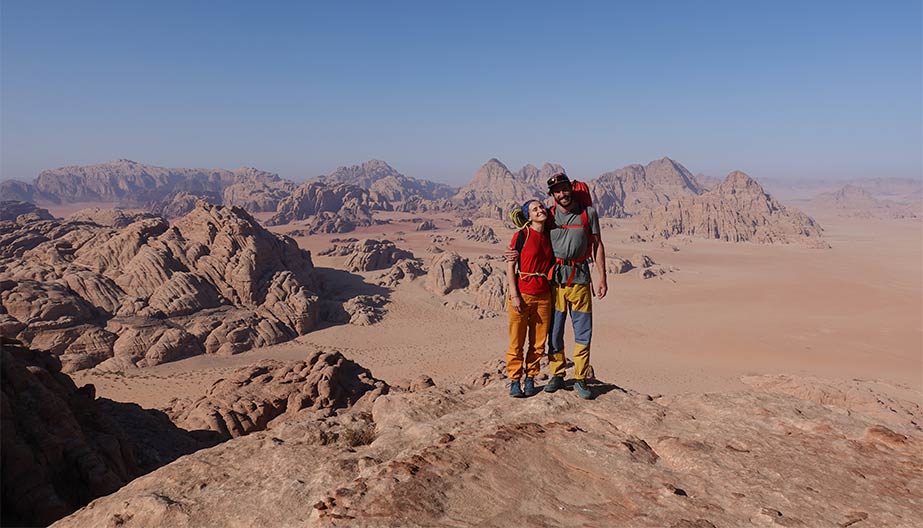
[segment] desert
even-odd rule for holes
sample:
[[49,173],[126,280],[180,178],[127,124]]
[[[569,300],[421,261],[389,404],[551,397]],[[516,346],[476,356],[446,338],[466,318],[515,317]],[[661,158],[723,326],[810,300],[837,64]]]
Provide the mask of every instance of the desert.
[[923,524],[923,6],[915,0],[885,2],[269,2],[81,2],[1,0],[0,5],[0,527],[357,527],[728,528],[762,527],[915,528]]
[[[28,438],[61,435],[22,418],[22,395],[50,382],[65,409],[92,408],[95,419],[69,426],[89,439],[79,452],[96,460],[83,478],[57,476],[70,458],[31,458],[41,469],[34,493],[16,494],[14,522],[49,522],[91,503],[55,525],[148,525],[307,524],[363,526],[497,523],[513,510],[548,525],[579,523],[637,526],[719,526],[745,523],[908,525],[921,504],[919,452],[923,436],[920,304],[923,227],[917,215],[843,214],[844,207],[881,209],[869,190],[865,202],[832,203],[814,188],[780,202],[748,175],[736,172],[708,187],[676,161],[666,158],[591,178],[595,201],[611,213],[602,217],[610,296],[594,303],[593,401],[583,403],[571,393],[537,395],[521,405],[506,398],[502,359],[507,346],[504,248],[515,230],[501,213],[528,196],[541,196],[541,179],[564,167],[549,163],[513,171],[493,158],[475,172],[469,185],[446,195],[420,193],[437,185],[405,177],[382,161],[368,161],[304,185],[287,185],[274,213],[200,199],[182,217],[162,218],[157,207],[137,202],[4,203],[2,285],[5,385],[17,450],[36,451]],[[527,498],[525,483],[501,491],[488,483],[524,473],[541,499]],[[528,449],[549,457],[524,466],[500,461]],[[495,493],[508,499],[474,515],[471,505]],[[389,184],[388,196],[342,181],[343,173],[368,186]],[[281,511],[263,506],[284,497],[297,503]],[[920,210],[910,190],[902,188],[906,210]],[[868,492],[854,484],[858,475],[875,475]],[[244,501],[240,495],[257,481],[264,491]],[[75,496],[62,490],[88,481],[88,492]],[[13,472],[32,466],[18,459],[5,465]],[[581,494],[588,478],[594,483],[589,504]],[[118,456],[99,437],[119,439]],[[555,484],[540,482],[547,471],[561,476]],[[772,469],[772,475],[751,474],[756,465]],[[20,383],[43,370],[45,379]]]

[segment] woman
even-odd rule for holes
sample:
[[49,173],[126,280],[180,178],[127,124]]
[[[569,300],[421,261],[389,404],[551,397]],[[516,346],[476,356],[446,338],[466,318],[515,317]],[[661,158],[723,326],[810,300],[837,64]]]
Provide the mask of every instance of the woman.
[[[550,289],[547,273],[553,263],[553,253],[546,227],[548,212],[539,200],[529,200],[521,207],[522,215],[529,221],[513,237],[509,247],[519,249],[519,261],[507,263],[507,272],[509,295],[509,325],[510,345],[507,355],[507,372],[511,381],[510,397],[527,397],[536,394],[534,378],[540,371],[540,363],[551,322],[551,310]],[[524,355],[523,348],[528,334],[528,344]],[[525,375],[522,385],[519,380]]]

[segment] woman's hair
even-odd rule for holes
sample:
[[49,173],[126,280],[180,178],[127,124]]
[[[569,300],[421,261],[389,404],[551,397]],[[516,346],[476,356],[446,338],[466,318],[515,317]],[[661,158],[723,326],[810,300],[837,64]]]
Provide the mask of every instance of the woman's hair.
[[535,202],[539,202],[541,203],[539,200],[535,199],[530,199],[523,203],[522,207],[521,205],[521,210],[523,214],[528,223],[530,217],[529,212],[529,207],[531,203]]

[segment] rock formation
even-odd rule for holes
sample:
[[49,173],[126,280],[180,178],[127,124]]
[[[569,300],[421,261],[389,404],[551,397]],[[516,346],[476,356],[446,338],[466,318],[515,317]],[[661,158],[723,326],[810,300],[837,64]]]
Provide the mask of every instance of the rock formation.
[[[84,508],[54,526],[224,526],[228,525],[411,526],[500,526],[522,517],[533,525],[708,527],[719,526],[913,526],[918,522],[923,480],[918,461],[923,438],[919,431],[884,426],[873,419],[783,394],[758,390],[657,398],[601,382],[592,385],[598,396],[591,406],[568,391],[526,399],[512,406],[504,386],[487,373],[484,387],[418,385],[413,392],[394,391],[373,399],[370,415],[363,404],[319,421],[313,412],[291,418],[272,427],[185,457]],[[265,402],[274,391],[244,388],[242,402]],[[223,402],[237,402],[233,393],[217,398]],[[302,392],[285,387],[280,394],[298,394]],[[291,368],[283,376],[303,375]]]
[[361,240],[355,239],[337,240],[333,246],[319,253],[322,256],[331,256],[348,257],[344,266],[350,272],[361,272],[388,269],[398,262],[407,259],[414,259],[413,253],[399,248],[392,242],[388,240],[365,239]]
[[177,425],[188,430],[214,430],[225,440],[272,428],[276,424],[295,418],[307,419],[309,415],[316,418],[333,416],[338,410],[353,407],[370,409],[370,402],[388,390],[385,383],[372,377],[370,372],[336,352],[314,352],[306,361],[288,363],[270,360],[264,360],[250,366],[240,368],[208,389],[204,396],[195,401],[174,401],[169,412]]
[[36,189],[32,184],[16,180],[5,180],[0,183],[0,196],[4,200],[27,202],[35,204],[53,204],[60,203],[60,199],[56,196],[48,195]]
[[534,198],[543,199],[547,194],[547,188],[543,185],[536,185],[531,171],[524,168],[521,173],[514,174],[499,160],[492,158],[479,168],[470,182],[461,188],[452,199],[457,206],[471,211],[486,206],[491,208],[491,217],[499,216],[505,220],[503,212],[519,206],[527,199]]
[[[319,314],[317,286],[309,253],[300,250],[294,240],[269,233],[241,208],[226,208],[199,202],[196,209],[170,226],[161,218],[146,214],[127,216],[122,212],[84,212],[77,221],[0,222],[0,309],[4,326],[32,347],[58,354],[66,372],[93,366],[118,370],[135,366],[148,366],[201,353],[231,353],[284,341],[313,330]],[[96,223],[119,225],[131,222],[119,228]]]
[[547,180],[556,173],[565,172],[563,166],[546,162],[540,169],[531,164],[525,165],[515,173],[518,179],[527,183],[539,190],[547,190]]
[[644,166],[635,164],[603,174],[588,182],[595,207],[601,216],[622,217],[644,213],[656,207],[663,207],[672,200],[680,197],[697,195],[702,192],[692,174],[680,164],[666,157],[652,162]]
[[812,200],[811,205],[816,208],[836,210],[840,214],[844,216],[871,218],[920,218],[919,210],[908,204],[901,204],[888,199],[879,199],[866,189],[850,184],[848,184],[835,191],[817,194]]
[[296,183],[281,179],[274,175],[251,168],[246,168],[235,171],[238,180],[224,188],[222,195],[224,206],[237,206],[251,213],[262,212],[276,212],[279,203],[293,192],[296,187]]
[[321,182],[331,184],[348,184],[357,186],[368,190],[391,202],[403,202],[415,197],[420,200],[438,200],[450,197],[454,193],[454,189],[447,185],[405,176],[397,171],[381,160],[370,160],[360,165],[338,167],[335,171],[317,179]]
[[[2,522],[3,526],[46,525],[86,504],[92,499],[114,492],[132,479],[207,445],[172,425],[162,413],[96,398],[93,385],[77,388],[70,377],[61,373],[61,365],[54,356],[44,352],[30,350],[4,338],[0,366],[2,373],[2,449]],[[132,433],[144,432],[151,438],[139,441]]]
[[822,230],[813,219],[798,210],[787,208],[767,194],[757,182],[742,172],[734,171],[713,190],[700,195],[674,199],[664,205],[645,214],[642,219],[643,227],[656,236],[666,238],[676,235],[687,235],[733,242],[782,243],[798,243],[814,247],[830,247],[822,240]]
[[424,288],[438,295],[445,296],[457,290],[465,294],[462,303],[453,306],[465,308],[470,305],[495,313],[505,310],[507,292],[505,264],[503,260],[485,256],[470,260],[450,251],[438,254],[431,260]]
[[183,216],[194,210],[196,205],[200,200],[211,204],[220,205],[222,202],[222,197],[220,193],[216,192],[206,192],[202,191],[193,193],[185,191],[175,191],[168,194],[161,199],[150,201],[144,207],[153,213],[168,218],[175,218]]
[[396,206],[395,211],[401,212],[414,213],[437,212],[451,211],[455,209],[455,204],[448,199],[443,198],[431,200],[425,199],[419,196],[411,196]]
[[147,165],[124,159],[105,163],[83,166],[70,166],[44,171],[37,177],[34,184],[15,181],[3,182],[2,196],[38,203],[100,202],[144,208],[169,218],[182,216],[192,210],[196,201],[205,200],[211,203],[242,207],[249,212],[275,211],[278,202],[295,188],[295,184],[272,173],[246,167],[233,170],[215,169],[166,168]]
[[136,222],[147,219],[155,219],[159,216],[151,213],[137,212],[132,212],[117,208],[87,208],[76,212],[66,219],[73,222],[92,223],[101,226],[122,229]]
[[24,218],[23,221],[28,221],[29,219],[40,220],[53,220],[54,218],[47,210],[38,207],[32,203],[23,201],[13,200],[4,200],[0,202],[0,221],[9,221],[16,222],[17,218],[24,215],[28,215],[28,218]]
[[473,226],[455,228],[455,232],[463,234],[466,239],[489,244],[499,244],[500,241],[491,227],[484,225],[471,225]]
[[347,260],[345,266],[348,271],[369,271],[385,269],[389,268],[401,260],[414,258],[413,253],[396,247],[394,243],[387,240],[368,239],[357,242]]
[[[345,184],[327,184],[315,182],[297,187],[290,195],[279,203],[276,214],[266,224],[271,225],[284,225],[295,221],[309,219],[317,214],[323,216],[322,224],[335,218],[347,223],[342,226],[353,226],[345,231],[323,231],[327,232],[345,232],[360,226],[372,225],[372,210],[392,210],[391,203],[378,195],[356,186]],[[330,213],[329,216],[322,213]]]

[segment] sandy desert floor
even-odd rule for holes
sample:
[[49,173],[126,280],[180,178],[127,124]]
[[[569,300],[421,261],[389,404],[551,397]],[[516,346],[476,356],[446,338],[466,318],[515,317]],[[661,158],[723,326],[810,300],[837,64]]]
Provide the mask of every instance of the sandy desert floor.
[[[636,228],[630,222],[603,220],[607,254],[628,257],[640,252],[649,255],[659,264],[679,270],[645,281],[636,272],[609,276],[609,296],[595,302],[592,362],[599,379],[651,394],[672,394],[744,388],[741,375],[784,373],[836,379],[878,380],[906,398],[920,402],[923,386],[923,222],[915,220],[850,219],[811,210],[823,227],[831,249],[725,243],[702,240],[631,242],[630,237]],[[337,349],[371,370],[375,376],[392,383],[427,373],[438,383],[464,380],[488,362],[505,356],[507,316],[477,321],[442,306],[444,299],[426,291],[420,279],[383,292],[389,297],[388,313],[379,324],[365,327],[346,325],[324,328],[287,343],[228,357],[202,356],[123,374],[80,372],[73,377],[78,384],[95,383],[99,395],[152,408],[165,405],[174,397],[195,398],[232,368],[263,358],[302,359],[313,349]],[[331,291],[352,294],[383,291],[363,280],[376,274],[356,275],[338,270],[344,259],[316,256],[336,238],[386,238],[428,261],[433,233],[456,238],[446,247],[467,256],[501,253],[503,246],[467,241],[453,230],[455,219],[449,213],[422,215],[389,213],[392,223],[364,228],[352,233],[295,238],[303,248],[310,250]],[[434,219],[439,230],[418,233],[411,218]],[[498,222],[493,227],[504,243],[513,233]],[[301,227],[289,224],[272,230],[283,233]]]

